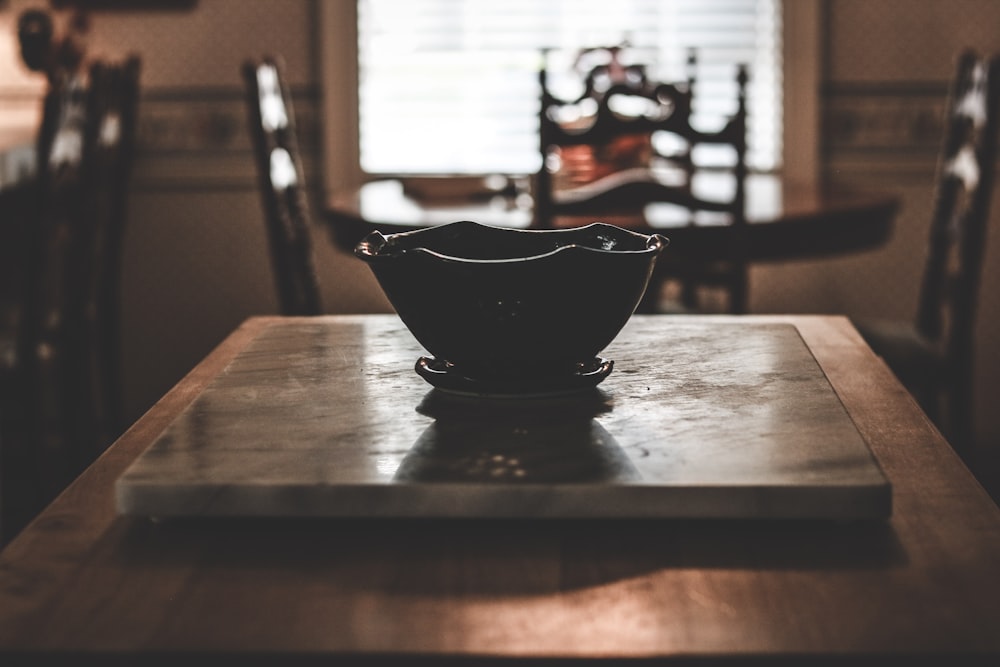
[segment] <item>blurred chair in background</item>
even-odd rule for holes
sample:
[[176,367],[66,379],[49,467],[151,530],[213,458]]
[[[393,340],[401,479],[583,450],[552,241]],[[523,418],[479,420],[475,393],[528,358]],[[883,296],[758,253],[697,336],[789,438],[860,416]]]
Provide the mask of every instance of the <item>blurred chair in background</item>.
[[2,403],[0,407],[0,437],[5,540],[68,484],[119,435],[123,427],[120,349],[120,295],[121,263],[139,91],[140,60],[134,56],[121,63],[92,62],[85,66],[50,71],[37,143],[37,169],[23,227],[21,261],[17,271],[20,295],[12,348],[2,370]]
[[273,56],[244,63],[242,71],[245,84],[247,110],[267,228],[269,246],[281,313],[285,315],[316,315],[321,313],[320,287],[315,267],[310,229],[311,221],[304,175],[296,133],[295,118],[282,60]]
[[745,67],[738,66],[736,110],[716,131],[705,131],[691,125],[697,62],[693,52],[688,61],[688,81],[676,83],[651,82],[642,66],[624,64],[617,61],[618,50],[611,50],[611,63],[598,65],[586,76],[584,91],[577,99],[561,100],[550,91],[547,64],[541,68],[540,152],[543,160],[534,185],[536,226],[544,228],[559,224],[559,216],[605,221],[628,226],[627,218],[640,216],[650,204],[673,206],[681,224],[719,224],[732,227],[726,261],[710,263],[685,260],[683,247],[675,247],[659,261],[642,310],[655,311],[662,281],[673,280],[681,283],[680,300],[684,310],[698,310],[701,288],[724,290],[728,312],[745,313],[747,305],[747,262],[744,255],[746,152],[746,86],[748,77]]
[[856,326],[875,352],[880,355],[963,456],[971,456],[974,353],[974,329],[985,238],[994,181],[997,137],[1000,112],[1000,58],[985,59],[970,51],[961,54],[949,94],[942,151],[940,156],[928,250],[916,314],[913,322],[859,321]]
[[90,67],[91,93],[94,100],[94,114],[99,118],[91,164],[95,183],[91,190],[94,214],[94,253],[93,320],[96,342],[96,360],[99,382],[98,390],[105,406],[107,430],[115,438],[125,429],[123,386],[121,304],[122,264],[126,231],[128,196],[134,159],[141,62],[137,56],[130,56],[120,63],[96,62]]

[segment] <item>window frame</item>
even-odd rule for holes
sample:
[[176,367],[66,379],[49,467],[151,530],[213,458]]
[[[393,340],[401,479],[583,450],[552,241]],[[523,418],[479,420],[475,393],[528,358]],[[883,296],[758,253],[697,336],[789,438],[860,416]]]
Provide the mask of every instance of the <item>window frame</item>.
[[[319,2],[319,26],[320,81],[322,92],[322,151],[322,180],[324,195],[354,189],[373,177],[364,173],[360,166],[357,40],[358,42],[357,5],[354,1]],[[813,184],[818,175],[819,132],[820,8],[820,0],[782,0],[783,90],[782,173],[798,182]]]

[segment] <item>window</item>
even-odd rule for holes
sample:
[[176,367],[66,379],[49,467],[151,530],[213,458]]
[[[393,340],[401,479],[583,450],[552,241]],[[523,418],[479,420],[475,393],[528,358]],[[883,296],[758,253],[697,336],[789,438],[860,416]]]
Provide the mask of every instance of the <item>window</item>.
[[657,80],[684,80],[687,75],[685,65],[689,49],[697,49],[696,115],[708,126],[735,106],[735,75],[738,64],[748,64],[751,76],[748,94],[750,164],[755,169],[772,170],[781,165],[782,91],[781,0],[528,0],[359,0],[357,8],[358,118],[360,168],[368,174],[440,173],[531,173],[539,168],[537,140],[538,78],[542,48],[554,49],[552,60],[582,47],[615,45],[626,41]]

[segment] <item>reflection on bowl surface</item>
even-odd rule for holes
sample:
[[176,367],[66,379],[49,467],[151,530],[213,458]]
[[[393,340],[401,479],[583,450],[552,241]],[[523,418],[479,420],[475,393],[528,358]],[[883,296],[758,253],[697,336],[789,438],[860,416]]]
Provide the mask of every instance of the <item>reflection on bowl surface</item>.
[[644,235],[601,223],[573,229],[547,230],[524,230],[497,228],[467,221],[385,236],[376,231],[356,246],[355,254],[368,263],[394,309],[421,345],[441,363],[469,378],[481,379],[572,374],[590,363],[611,342],[631,316],[643,296],[657,257],[669,241],[660,235]]

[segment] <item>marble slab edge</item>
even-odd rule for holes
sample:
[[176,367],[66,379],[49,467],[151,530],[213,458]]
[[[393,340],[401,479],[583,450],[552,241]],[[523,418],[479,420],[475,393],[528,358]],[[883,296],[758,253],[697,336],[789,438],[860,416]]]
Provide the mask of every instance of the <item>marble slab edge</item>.
[[886,482],[866,485],[768,486],[707,486],[608,485],[596,490],[593,485],[556,484],[508,486],[458,483],[423,485],[322,485],[305,488],[295,484],[256,487],[195,485],[168,489],[138,484],[117,486],[118,514],[129,516],[178,517],[398,518],[609,519],[888,519],[892,509],[891,486]]

